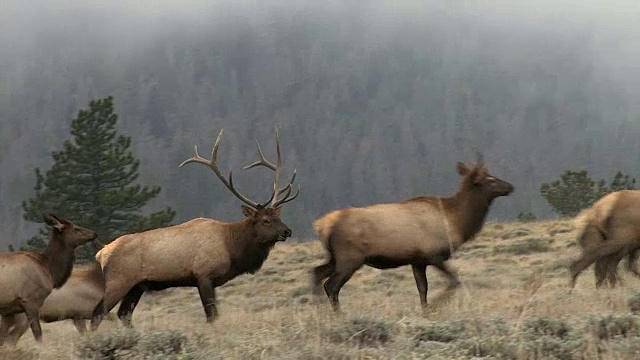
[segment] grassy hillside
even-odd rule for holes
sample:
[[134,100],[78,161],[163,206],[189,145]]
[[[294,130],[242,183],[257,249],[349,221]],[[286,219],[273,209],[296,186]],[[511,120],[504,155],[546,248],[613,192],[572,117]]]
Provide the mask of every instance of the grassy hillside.
[[327,302],[315,306],[308,294],[308,271],[323,261],[324,252],[317,242],[278,244],[260,272],[252,276],[241,276],[218,290],[220,317],[213,325],[206,325],[196,289],[175,289],[144,296],[134,316],[135,332],[122,331],[117,321],[105,321],[96,334],[80,337],[70,322],[44,324],[44,343],[36,345],[30,332],[23,337],[17,349],[1,349],[0,356],[45,359],[73,359],[95,348],[121,347],[116,358],[237,359],[370,359],[470,358],[475,355],[514,359],[579,358],[636,359],[640,353],[640,319],[630,313],[628,302],[640,282],[620,267],[624,285],[616,289],[595,290],[591,267],[582,275],[573,294],[567,292],[568,272],[565,265],[579,253],[574,244],[575,232],[571,223],[564,220],[526,223],[487,224],[476,240],[465,245],[450,263],[459,273],[463,286],[452,296],[444,295],[444,278],[434,269],[428,268],[432,312],[422,318],[414,280],[409,267],[382,271],[363,267],[341,291],[342,317],[331,316]]

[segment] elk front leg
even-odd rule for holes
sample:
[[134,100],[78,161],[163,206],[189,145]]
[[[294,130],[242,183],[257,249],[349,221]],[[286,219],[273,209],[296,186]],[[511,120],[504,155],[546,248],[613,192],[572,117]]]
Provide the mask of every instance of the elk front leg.
[[85,319],[80,317],[75,317],[77,318],[73,318],[72,321],[77,331],[81,334],[82,334],[86,333],[87,329]]
[[461,283],[460,282],[458,277],[456,273],[452,270],[449,267],[444,261],[441,262],[439,262],[432,264],[435,267],[439,270],[446,275],[449,280],[449,283],[447,287],[447,291],[450,291],[455,289],[459,287]]
[[25,304],[23,307],[24,312],[26,315],[28,322],[29,323],[36,342],[42,342],[42,331],[39,318],[39,305],[29,304]]
[[428,281],[426,275],[426,265],[411,265],[412,267],[413,273],[417,287],[419,293],[421,306],[424,314],[427,307],[427,303]]
[[207,277],[203,277],[198,279],[198,290],[200,297],[204,310],[206,317],[206,323],[212,323],[218,316],[218,311],[216,305],[216,300],[215,289],[211,280]]

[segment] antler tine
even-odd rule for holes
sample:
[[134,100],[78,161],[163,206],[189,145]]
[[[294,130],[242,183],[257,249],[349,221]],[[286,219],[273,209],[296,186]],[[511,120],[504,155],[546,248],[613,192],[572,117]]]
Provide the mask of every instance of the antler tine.
[[297,174],[297,170],[295,169],[294,169],[292,177],[288,184],[284,186],[279,190],[279,194],[278,195],[282,194],[287,188],[291,187],[296,178]]
[[275,171],[274,185],[274,189],[273,191],[276,196],[272,199],[271,206],[275,208],[275,204],[278,202],[277,197],[277,194],[279,194],[279,185],[278,185],[280,174],[282,167],[281,152],[280,148],[279,133],[276,127],[276,151],[277,159]]
[[192,162],[208,165],[210,164],[207,160],[199,156],[198,152],[198,148],[197,145],[194,145],[194,156],[182,162],[179,166],[180,167],[181,167],[189,163],[194,163]]
[[243,169],[249,169],[261,165],[275,171],[277,166],[273,164],[267,160],[265,158],[258,141],[256,139],[257,147],[260,159],[251,164],[244,166]]
[[[280,200],[276,202],[273,206],[274,208],[278,208],[284,204],[293,200],[298,197],[298,196],[300,192],[300,187],[298,184],[297,190],[294,196],[289,198],[288,199],[288,194],[289,196],[291,190],[290,189],[287,195],[287,196]],[[289,185],[288,188],[291,189],[291,185]]]
[[269,205],[274,199],[274,197],[278,197],[286,191],[288,191],[286,197],[285,195],[285,199],[291,192],[292,185],[295,180],[297,173],[296,169],[295,168],[291,179],[288,184],[284,186],[279,189],[277,195],[272,191],[270,198],[265,202],[260,204],[263,208]]
[[229,190],[239,199],[248,205],[256,208],[260,208],[261,204],[258,203],[251,200],[236,190],[233,185],[232,175],[232,171],[229,171],[229,180],[227,181],[217,165],[217,157],[219,146],[223,133],[223,129],[221,129],[213,148],[210,161],[199,156],[197,149],[197,144],[194,148],[195,153],[193,157],[189,158],[178,166],[181,167],[190,163],[198,163],[206,165],[213,170],[216,175]]

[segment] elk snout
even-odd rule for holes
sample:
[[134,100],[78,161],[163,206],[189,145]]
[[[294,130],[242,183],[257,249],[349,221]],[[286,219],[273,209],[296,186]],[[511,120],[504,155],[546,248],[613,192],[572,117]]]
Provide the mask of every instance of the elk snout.
[[507,185],[507,189],[506,191],[507,195],[513,193],[515,189],[513,185],[511,184],[507,184],[508,186]]
[[292,236],[292,232],[291,229],[287,228],[284,233],[285,237],[287,238]]

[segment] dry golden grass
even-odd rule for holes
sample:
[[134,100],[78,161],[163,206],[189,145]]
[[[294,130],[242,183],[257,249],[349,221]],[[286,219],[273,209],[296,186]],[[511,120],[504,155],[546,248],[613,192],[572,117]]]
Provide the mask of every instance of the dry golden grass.
[[[242,359],[383,358],[437,358],[439,349],[451,344],[432,342],[417,346],[415,334],[431,324],[450,324],[456,320],[466,324],[465,337],[482,338],[487,331],[482,329],[502,319],[515,334],[506,341],[517,350],[511,358],[550,358],[544,354],[537,356],[528,348],[519,332],[529,319],[548,317],[565,321],[579,333],[591,314],[629,314],[627,302],[640,282],[620,268],[624,284],[616,289],[595,290],[591,267],[583,273],[574,292],[569,294],[567,264],[579,251],[574,245],[575,232],[570,221],[541,221],[540,222],[487,224],[477,238],[463,247],[449,263],[458,271],[463,286],[450,297],[443,293],[444,279],[435,269],[428,268],[431,310],[426,318],[422,316],[415,284],[409,267],[381,271],[366,267],[357,272],[341,291],[342,317],[332,316],[326,303],[314,304],[308,292],[309,270],[323,262],[325,255],[318,242],[278,244],[261,270],[255,275],[243,275],[218,289],[220,317],[213,325],[206,324],[196,289],[173,289],[144,296],[134,315],[134,327],[142,334],[165,329],[177,330],[188,339],[191,349],[176,358]],[[1,358],[76,359],[76,345],[81,339],[70,322],[43,324],[44,342],[36,345],[29,331],[21,340],[17,349],[1,348]],[[590,357],[632,359],[640,352],[640,342],[634,337],[608,342],[599,342],[586,331],[580,338],[585,344],[573,358]],[[380,332],[390,340],[361,347],[354,340],[364,332],[360,331],[349,336],[349,325],[364,319],[381,326]],[[107,334],[120,327],[118,321],[104,321],[97,333]],[[439,358],[452,358],[445,350]],[[340,338],[340,330],[347,333],[346,339]]]

